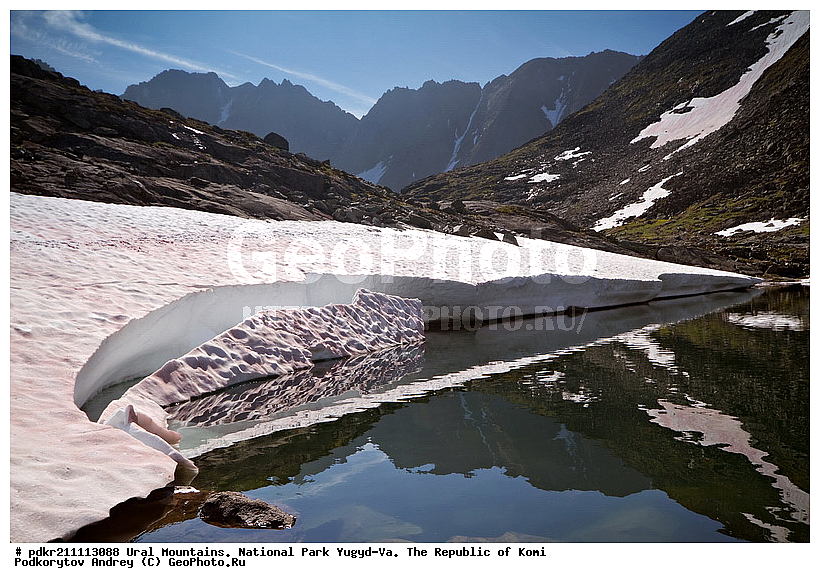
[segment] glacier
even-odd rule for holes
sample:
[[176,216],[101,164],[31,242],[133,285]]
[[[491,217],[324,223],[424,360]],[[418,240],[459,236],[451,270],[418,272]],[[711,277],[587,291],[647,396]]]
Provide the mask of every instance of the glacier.
[[[670,264],[520,237],[517,245],[473,237],[458,237],[409,228],[401,230],[334,222],[268,222],[167,207],[138,207],[10,193],[10,540],[43,541],[69,537],[80,527],[105,518],[111,508],[129,498],[142,497],[172,481],[178,462],[145,442],[162,433],[167,444],[175,439],[170,429],[126,406],[110,426],[92,421],[78,408],[107,385],[148,376],[267,309],[306,309],[353,302],[359,289],[420,302],[422,321],[444,327],[473,326],[509,317],[562,313],[572,307],[597,308],[646,302],[653,299],[747,288],[761,280],[727,272]],[[298,423],[317,422],[333,414],[332,410],[303,413]],[[426,384],[424,390],[433,390],[441,380]],[[354,406],[339,404],[339,415]]]
[[[180,357],[168,361],[158,370],[127,390],[122,397],[111,402],[99,417],[102,423],[112,425],[111,420],[132,417],[138,426],[164,439],[167,415],[163,407],[188,401],[240,383],[283,375],[312,366],[314,362],[373,352],[396,346],[417,344],[424,341],[424,327],[420,302],[358,289],[351,304],[336,304],[304,309],[277,309],[260,312]],[[135,435],[141,441],[170,455],[179,462],[188,465],[188,459],[179,459],[179,453]],[[133,434],[134,426],[119,421],[113,425]]]

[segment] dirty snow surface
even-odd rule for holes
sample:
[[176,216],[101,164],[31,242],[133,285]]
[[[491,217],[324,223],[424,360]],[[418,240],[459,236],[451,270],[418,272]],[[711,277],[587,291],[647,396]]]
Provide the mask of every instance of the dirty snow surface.
[[[171,481],[178,462],[123,430],[91,420],[78,408],[104,387],[149,375],[269,307],[304,308],[353,303],[359,288],[421,301],[425,321],[453,318],[457,308],[470,308],[480,321],[510,313],[529,314],[560,311],[565,306],[601,307],[645,301],[653,298],[747,287],[759,281],[740,275],[641,259],[520,237],[520,246],[485,239],[457,237],[410,229],[402,231],[336,222],[267,222],[172,208],[118,205],[14,194],[10,194],[10,539],[19,542],[36,542],[71,536],[78,528],[107,517],[110,508],[132,497],[142,497]],[[160,437],[169,431],[136,420],[152,434]],[[131,410],[122,425],[131,423]]]

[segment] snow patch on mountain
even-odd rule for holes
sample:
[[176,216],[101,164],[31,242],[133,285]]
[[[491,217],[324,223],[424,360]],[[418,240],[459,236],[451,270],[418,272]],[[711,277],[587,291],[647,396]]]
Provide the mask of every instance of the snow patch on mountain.
[[776,23],[781,21],[786,17],[784,16],[780,16],[771,19],[768,21],[752,28],[749,32],[753,31],[759,28],[761,28],[770,24]]
[[797,225],[806,220],[799,218],[790,218],[781,220],[772,218],[768,221],[749,222],[717,232],[714,234],[725,237],[729,237],[743,231],[751,231],[757,233],[777,231],[787,227]]
[[[443,172],[447,172],[454,169],[459,160],[458,157],[462,142],[472,126],[473,119],[480,106],[483,96],[483,88],[481,94],[481,95],[477,104],[470,116],[465,130],[461,135],[456,137],[452,154],[450,159]],[[474,136],[474,144],[478,136]]]
[[753,85],[771,65],[778,61],[788,50],[809,28],[809,11],[795,11],[765,40],[769,50],[760,60],[753,64],[736,85],[712,97],[699,97],[680,104],[662,114],[660,120],[651,124],[642,130],[630,143],[635,143],[646,138],[656,138],[651,148],[658,148],[676,140],[688,140],[676,152],[688,147],[722,127],[732,119],[740,106],[740,101],[748,95]]
[[388,168],[387,163],[381,161],[368,170],[358,174],[357,177],[372,183],[377,184]]
[[727,27],[738,23],[745,19],[754,14],[755,11],[748,11],[742,14],[731,22],[727,24]]
[[220,117],[216,124],[216,125],[220,125],[226,121],[230,114],[230,110],[233,103],[233,99],[230,99],[220,110]]
[[198,135],[202,135],[205,133],[204,132],[188,126],[187,125],[183,125],[182,127]]
[[561,93],[554,103],[553,108],[549,109],[543,104],[540,109],[551,123],[553,127],[557,126],[563,117],[564,112],[567,106],[566,98],[567,100],[566,91],[562,89]]
[[551,182],[561,177],[557,174],[552,174],[548,172],[537,174],[530,178],[528,182],[532,183],[547,182]]
[[681,175],[681,172],[664,179],[644,192],[640,200],[634,203],[630,204],[608,217],[600,219],[593,227],[593,230],[600,231],[622,225],[628,219],[640,216],[658,200],[669,195],[671,192],[663,188],[664,184],[673,177]]
[[566,161],[574,159],[579,159],[579,161],[591,153],[591,151],[579,152],[580,146],[573,149],[567,150],[556,156],[555,156],[554,160],[559,161]]

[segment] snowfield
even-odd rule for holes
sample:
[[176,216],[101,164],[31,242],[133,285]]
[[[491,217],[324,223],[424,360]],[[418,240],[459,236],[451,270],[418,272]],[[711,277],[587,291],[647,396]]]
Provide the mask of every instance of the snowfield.
[[[336,222],[266,222],[165,207],[139,207],[10,194],[10,540],[32,542],[71,536],[79,527],[105,518],[110,508],[131,497],[142,497],[171,481],[178,462],[139,439],[139,411],[122,408],[123,414],[109,425],[93,422],[78,408],[101,389],[121,381],[149,376],[269,307],[300,309],[355,302],[359,288],[420,301],[424,321],[493,320],[510,316],[560,312],[570,306],[593,308],[644,302],[654,298],[745,288],[761,281],[741,275],[634,258],[521,237],[518,245],[409,229],[402,231]],[[168,436],[166,427],[152,427],[148,434]]]
[[357,176],[362,179],[374,184],[378,184],[378,182],[385,173],[387,171],[388,167],[386,163],[381,161],[374,166],[368,170],[360,173]]
[[[646,138],[655,138],[650,148],[658,148],[676,140],[687,139],[675,152],[679,151],[692,145],[711,133],[721,128],[733,118],[740,106],[740,101],[749,94],[752,87],[768,68],[780,59],[788,50],[809,28],[809,11],[797,11],[781,19],[782,23],[767,39],[768,52],[758,61],[750,66],[749,70],[743,74],[737,84],[717,95],[706,98],[698,97],[678,105],[662,114],[660,120],[644,128],[630,143],[634,143]],[[728,25],[741,26],[742,20],[752,13],[747,12]]]

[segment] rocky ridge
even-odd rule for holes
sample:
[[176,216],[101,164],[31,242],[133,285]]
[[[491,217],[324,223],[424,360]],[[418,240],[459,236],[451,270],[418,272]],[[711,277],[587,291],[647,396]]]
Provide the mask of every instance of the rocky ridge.
[[398,86],[386,92],[360,121],[329,101],[322,101],[286,79],[279,84],[265,78],[257,87],[250,83],[231,88],[214,73],[192,73],[167,69],[148,81],[129,86],[121,97],[154,109],[166,107],[221,127],[248,131],[262,137],[272,130],[290,140],[293,149],[321,160],[329,159],[335,166],[396,191],[417,179],[439,172],[492,159],[553,128],[559,121],[587,104],[637,63],[640,57],[608,50],[579,57],[532,59],[508,75],[499,76],[485,85],[454,80],[441,83],[430,80],[417,89]]

